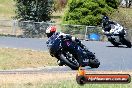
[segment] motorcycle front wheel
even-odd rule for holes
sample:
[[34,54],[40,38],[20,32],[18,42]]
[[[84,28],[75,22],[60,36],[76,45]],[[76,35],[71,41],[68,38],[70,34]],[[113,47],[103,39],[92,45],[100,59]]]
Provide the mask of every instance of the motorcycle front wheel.
[[120,44],[116,42],[111,38],[108,38],[108,41],[112,43],[110,44],[112,44],[116,47],[118,47]]
[[60,54],[59,55],[61,60],[68,66],[73,70],[78,70],[79,66],[79,62],[78,62],[77,58],[75,58],[73,54],[67,51],[65,52],[64,52]]
[[97,59],[90,59],[89,67],[90,66],[92,68],[98,68],[100,64],[99,60]]
[[125,45],[129,48],[131,48],[132,46],[130,41],[124,38],[123,41]]
[[111,41],[111,45],[112,44],[116,47],[120,46],[119,45],[119,44],[113,41]]

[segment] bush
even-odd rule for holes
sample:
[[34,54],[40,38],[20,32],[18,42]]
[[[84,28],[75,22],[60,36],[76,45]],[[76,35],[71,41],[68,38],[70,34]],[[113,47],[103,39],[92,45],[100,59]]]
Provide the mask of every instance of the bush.
[[41,24],[36,22],[47,22],[50,21],[51,16],[50,16],[53,11],[53,0],[14,0],[16,3],[16,8],[17,6],[16,13],[17,14],[15,18],[19,20],[19,26],[22,30],[23,28],[24,33],[23,31],[23,37],[44,37],[45,35],[45,29],[47,26],[48,25],[44,25],[45,26],[44,28],[42,23]]
[[90,25],[95,25],[93,26],[100,25],[101,17],[102,19],[102,14],[107,14],[107,15],[111,14],[114,10],[114,7],[115,9],[117,5],[113,4],[115,5],[112,5],[110,4],[114,2],[108,2],[107,0],[107,2],[104,0],[69,0],[68,3],[67,10],[63,18],[63,22],[65,23],[72,24]]
[[119,4],[119,0],[106,0],[106,2],[108,5],[109,6],[115,9],[117,9],[120,3]]
[[52,5],[53,7],[53,0],[14,0],[16,3],[16,8],[17,6],[16,13],[17,14],[15,18],[17,18],[17,19],[26,21],[28,20],[38,22],[44,21],[48,21],[50,20],[50,16],[53,10]]

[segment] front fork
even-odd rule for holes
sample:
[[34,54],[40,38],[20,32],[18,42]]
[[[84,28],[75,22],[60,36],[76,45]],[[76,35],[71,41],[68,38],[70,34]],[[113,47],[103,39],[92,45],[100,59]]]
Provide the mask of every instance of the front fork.
[[78,54],[79,62],[80,66],[85,67],[83,66],[88,66],[89,62],[89,60],[86,55],[88,55],[86,53],[88,52],[84,52],[84,50],[80,47],[78,45],[78,51],[77,56]]

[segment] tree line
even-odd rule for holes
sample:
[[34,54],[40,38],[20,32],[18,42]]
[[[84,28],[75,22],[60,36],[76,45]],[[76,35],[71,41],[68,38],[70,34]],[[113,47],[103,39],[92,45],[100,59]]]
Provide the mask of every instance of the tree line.
[[62,8],[66,8],[67,9],[63,12],[65,13],[63,17],[63,23],[72,24],[92,25],[98,25],[100,24],[101,16],[104,14],[110,15],[112,13],[117,9],[118,9],[119,3],[120,5],[120,0],[14,0],[16,3],[16,8],[17,6],[16,12],[17,16],[16,14],[15,18],[20,20],[21,21],[25,21],[29,20],[31,21],[40,22],[45,21],[43,22],[50,21],[51,19],[51,13],[52,15],[53,11],[62,10]]

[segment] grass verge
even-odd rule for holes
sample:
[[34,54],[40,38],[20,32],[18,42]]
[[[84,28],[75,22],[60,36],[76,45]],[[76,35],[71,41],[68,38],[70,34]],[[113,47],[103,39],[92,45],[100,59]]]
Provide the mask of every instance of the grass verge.
[[80,85],[76,83],[76,80],[67,80],[63,81],[59,81],[55,83],[50,82],[45,84],[46,83],[41,82],[33,83],[28,82],[30,83],[20,84],[9,84],[1,85],[1,87],[6,88],[132,88],[132,83],[126,84],[90,84]]
[[[113,84],[115,83],[111,84],[105,83],[106,84],[101,83],[103,84],[89,84],[81,85],[77,84],[76,80],[76,76],[77,72],[57,72],[55,73],[46,73],[30,74],[0,74],[0,79],[1,77],[0,83],[0,87],[3,88],[132,88],[132,83],[126,84]],[[120,73],[121,74],[125,73],[129,73],[131,76],[132,74],[131,72],[115,72],[107,71],[103,71],[103,73],[99,71],[94,71],[96,72],[92,71],[88,71],[88,73],[95,74],[95,73],[97,74],[101,73],[102,74],[107,74],[105,73],[109,74],[116,73],[116,74]]]
[[131,82],[130,84],[90,84],[80,85],[76,83],[76,80],[69,80],[67,81],[59,82],[56,84],[50,84],[52,83],[46,84],[41,84],[41,86],[36,87],[38,88],[131,88],[132,86]]
[[0,69],[5,70],[10,69],[25,68],[32,67],[32,68],[36,67],[49,66],[57,65],[56,63],[56,59],[50,56],[48,52],[33,51],[31,50],[15,49],[7,48],[0,48]]

